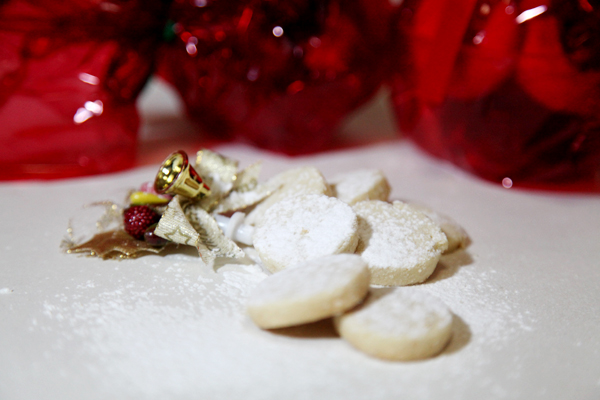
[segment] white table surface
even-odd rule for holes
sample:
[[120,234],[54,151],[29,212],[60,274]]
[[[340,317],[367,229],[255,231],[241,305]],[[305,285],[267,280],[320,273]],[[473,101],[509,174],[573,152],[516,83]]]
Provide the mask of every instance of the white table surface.
[[[315,165],[328,178],[341,171],[366,167],[382,168],[393,188],[391,198],[419,201],[453,217],[463,225],[474,242],[468,249],[443,258],[433,276],[418,288],[438,295],[455,313],[454,338],[441,356],[409,363],[379,361],[356,351],[335,335],[328,324],[277,333],[262,331],[254,326],[244,312],[244,297],[266,274],[251,264],[227,265],[215,270],[201,266],[195,252],[181,249],[162,256],[147,256],[134,260],[110,261],[65,254],[58,250],[69,220],[82,206],[100,200],[122,201],[127,190],[153,178],[159,160],[178,146],[191,152],[201,145],[168,90],[155,82],[141,102],[145,123],[140,167],[127,172],[89,178],[49,182],[0,183],[2,212],[0,286],[0,399],[446,399],[600,399],[600,196],[519,191],[481,181],[424,155],[406,141],[395,140],[305,157],[287,158],[241,145],[223,145],[215,150],[241,161],[242,167],[262,158],[264,178],[295,165]],[[393,129],[387,112],[377,100],[345,126],[344,132],[372,133],[374,137],[389,138]]]

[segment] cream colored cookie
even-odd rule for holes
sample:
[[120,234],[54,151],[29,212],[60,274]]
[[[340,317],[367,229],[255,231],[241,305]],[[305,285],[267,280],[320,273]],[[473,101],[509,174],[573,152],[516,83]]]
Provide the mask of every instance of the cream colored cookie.
[[316,321],[336,315],[353,307],[365,298],[369,288],[370,276],[366,263],[358,256],[351,254],[338,254],[314,259],[268,277],[259,284],[248,299],[247,309],[250,317],[260,328],[269,329],[287,327]]
[[404,203],[397,202],[393,205],[382,201],[363,201],[354,205],[353,209],[359,217],[359,241],[356,251],[367,263],[371,272],[373,284],[403,286],[423,282],[432,274],[442,253],[447,249],[447,239],[439,227],[425,215],[413,209]]
[[292,197],[281,201],[271,206],[257,226],[254,233],[253,244],[265,266],[271,271],[275,272],[305,261],[328,255],[343,253],[352,253],[356,248],[358,240],[357,231],[358,226],[356,215],[350,206],[335,198],[322,195],[310,194]]
[[[435,211],[426,206],[420,204],[410,203],[410,206],[426,215],[438,225],[447,237],[448,247],[444,254],[447,254],[461,248],[466,248],[470,243],[470,239],[466,231],[454,220],[448,216]],[[398,202],[401,207],[405,203]]]
[[446,346],[452,336],[452,314],[445,304],[435,297],[424,292],[409,288],[398,288],[380,297],[370,294],[362,306],[335,318],[335,325],[341,337],[347,341],[356,348],[374,357],[390,360],[397,360],[406,361],[427,358],[437,354]]
[[390,193],[390,186],[386,178],[380,170],[372,169],[364,169],[347,172],[337,175],[329,180],[334,196],[343,201],[351,205],[364,200],[378,200],[387,201]]
[[271,189],[272,193],[256,206],[253,210],[249,212],[244,223],[255,225],[263,216],[268,208],[280,201],[287,198],[303,194],[312,194],[331,195],[331,189],[323,176],[318,169],[314,167],[308,166],[287,170],[275,176],[264,184]]

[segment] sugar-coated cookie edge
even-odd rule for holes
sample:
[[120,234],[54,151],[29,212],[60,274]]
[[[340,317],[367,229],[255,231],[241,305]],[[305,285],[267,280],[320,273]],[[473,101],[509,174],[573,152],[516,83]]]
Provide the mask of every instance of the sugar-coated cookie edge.
[[[347,285],[331,292],[300,301],[297,299],[285,300],[266,304],[262,303],[256,304],[250,295],[246,309],[250,317],[256,325],[263,329],[275,329],[305,324],[332,317],[352,308],[362,301],[368,293],[370,285],[370,273],[364,261],[359,261],[364,263],[362,268]],[[284,270],[276,275],[287,274],[292,270]],[[268,285],[268,278],[266,278],[261,285]],[[303,266],[297,266],[294,270],[301,270]],[[318,258],[309,262],[318,262]]]
[[[440,226],[442,232],[447,236],[448,246],[446,250],[443,254],[449,254],[457,250],[466,248],[471,244],[471,240],[465,229],[457,222],[454,219],[447,215],[434,210],[429,207],[419,203],[410,202],[409,205],[427,216]],[[397,203],[395,200],[393,204]]]
[[[365,306],[370,304],[372,293],[370,293],[366,301],[360,306],[334,318],[334,325],[340,336],[355,348],[375,358],[393,361],[411,361],[425,359],[438,355],[449,343],[453,334],[454,315],[446,306],[446,310],[450,317],[449,322],[438,329],[428,331],[425,335],[416,338],[400,337],[392,337],[374,331],[367,326],[357,323],[352,318],[355,313],[360,312]],[[435,297],[431,301],[442,302]]]
[[[421,263],[414,266],[409,269],[400,268],[396,268],[392,266],[381,266],[373,265],[367,257],[365,261],[369,264],[369,268],[371,273],[371,283],[386,286],[405,286],[424,282],[434,271],[443,253],[447,247],[447,239],[445,235],[437,224],[424,214],[405,203],[398,201],[391,203],[375,200],[369,200],[356,203],[352,209],[357,213],[359,220],[363,218],[357,209],[365,205],[396,208],[400,210],[404,207],[417,214],[431,223],[431,227],[437,229],[439,234],[444,240],[434,245],[433,256]],[[365,248],[360,251],[357,247],[357,254],[363,255]],[[361,243],[360,229],[358,233],[359,239],[358,248]]]
[[[377,169],[361,169],[342,173],[335,176],[330,179],[329,183],[331,187],[333,196],[351,205],[353,205],[361,201],[370,200],[378,200],[387,201],[391,191],[391,187],[388,180],[381,170]],[[373,174],[376,178],[372,183],[367,190],[360,193],[354,193],[348,194],[346,191],[347,182],[353,179],[360,179],[362,178],[361,174]]]

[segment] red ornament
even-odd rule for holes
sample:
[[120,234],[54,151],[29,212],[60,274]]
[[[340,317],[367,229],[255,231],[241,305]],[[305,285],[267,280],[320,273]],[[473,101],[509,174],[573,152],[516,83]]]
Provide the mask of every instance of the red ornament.
[[[410,40],[413,63],[409,72],[397,77],[393,86],[394,105],[400,123],[407,135],[428,151],[482,177],[499,183],[509,177],[515,186],[600,192],[600,5],[597,1],[559,0],[554,1],[538,0],[488,1],[409,0],[404,4],[414,14],[405,33]],[[435,15],[443,15],[447,7],[467,15],[467,19],[455,18],[448,22]]]
[[161,74],[177,88],[186,104],[189,115],[207,132],[220,139],[241,139],[262,147],[291,154],[297,154],[322,150],[330,143],[335,129],[343,117],[370,98],[388,75],[393,6],[387,0],[361,1],[320,0],[268,1],[231,0],[226,2],[211,0],[176,1],[172,5],[170,16],[173,22],[174,41],[164,48],[161,57]]
[[54,1],[50,0],[7,0],[0,3],[0,156],[0,179],[43,178],[56,178],[114,171],[132,166],[135,160],[138,117],[135,108],[136,97],[152,71],[155,50],[162,34],[165,17],[165,4],[159,0],[117,0],[109,2],[93,2],[85,0]]

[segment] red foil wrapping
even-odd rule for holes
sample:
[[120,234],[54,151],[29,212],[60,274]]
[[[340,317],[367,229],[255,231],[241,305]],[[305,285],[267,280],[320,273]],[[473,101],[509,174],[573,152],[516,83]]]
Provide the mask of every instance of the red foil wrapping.
[[407,0],[404,5],[402,26],[410,44],[410,57],[403,55],[405,69],[396,75],[393,87],[393,101],[401,129],[425,150],[489,180],[519,187],[600,192],[600,3],[596,0]]
[[233,0],[229,1],[203,0],[175,0],[170,15],[174,39],[161,54],[161,74],[179,90],[191,118],[206,132],[219,139],[237,139],[265,148],[290,154],[300,154],[323,150],[331,143],[336,127],[347,114],[368,100],[378,89],[389,74],[392,32],[396,25],[392,20],[394,6],[386,0],[361,1],[316,0],[269,1]]
[[136,98],[152,71],[155,51],[162,36],[167,4],[159,0],[138,0],[102,2],[79,0],[56,1],[36,0],[5,0],[0,3],[0,144],[0,179],[49,179],[109,172],[131,167],[135,161],[137,132],[139,122],[135,107]]

